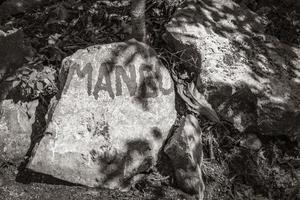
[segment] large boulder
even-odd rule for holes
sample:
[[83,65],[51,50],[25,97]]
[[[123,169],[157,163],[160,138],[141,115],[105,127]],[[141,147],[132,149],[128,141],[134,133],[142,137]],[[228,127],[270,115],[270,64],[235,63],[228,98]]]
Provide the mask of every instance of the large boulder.
[[31,102],[20,102],[20,101],[16,103],[11,100],[5,100],[0,103],[0,161],[3,161],[13,163],[17,165],[21,163],[24,159],[28,151],[31,144],[32,126],[35,121],[35,115],[36,109],[38,105],[38,100]]
[[158,153],[176,118],[175,101],[173,82],[169,73],[156,56],[155,51],[146,45],[133,40],[124,43],[115,43],[95,46],[80,50],[63,61],[60,77],[61,83],[61,91],[56,98],[52,99],[52,105],[47,116],[48,123],[44,137],[37,146],[28,165],[29,169],[50,175],[63,180],[92,187],[119,188],[127,187],[139,173],[147,172],[156,162]]
[[163,151],[168,158],[169,162],[163,164],[170,165],[174,173],[176,186],[189,193],[199,193],[200,196],[203,196],[204,189],[204,185],[202,177],[201,167],[203,163],[203,153],[202,136],[202,132],[198,122],[197,118],[192,115],[188,115],[180,120],[179,126],[168,140],[165,145]]
[[227,120],[231,121],[239,131],[259,132],[263,134],[288,136],[292,141],[300,140],[300,48],[289,46],[264,33],[266,21],[246,8],[242,7],[230,0],[206,0],[194,1],[190,0],[185,3],[175,14],[170,23],[166,25],[167,32],[164,38],[173,50],[181,53],[182,59],[193,60],[193,66],[188,65],[189,61],[185,63],[187,68],[196,67],[199,72],[197,87],[216,111]]

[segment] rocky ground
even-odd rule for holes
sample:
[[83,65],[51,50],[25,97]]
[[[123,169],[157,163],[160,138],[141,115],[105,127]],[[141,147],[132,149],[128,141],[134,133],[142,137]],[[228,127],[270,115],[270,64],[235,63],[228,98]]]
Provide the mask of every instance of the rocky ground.
[[161,181],[155,181],[155,184],[144,183],[136,186],[137,188],[124,192],[118,190],[98,189],[87,188],[87,187],[73,185],[41,174],[29,173],[17,176],[17,180],[15,180],[17,169],[12,166],[3,166],[0,176],[1,176],[0,182],[2,186],[0,188],[0,199],[3,200],[60,200],[84,200],[101,199],[114,200],[118,199],[121,200],[125,199],[132,200],[146,199],[150,200],[159,199],[165,200],[178,199],[195,199],[190,196],[165,184],[165,185],[156,184]]
[[[22,29],[26,46],[26,61],[23,66],[24,70],[18,72],[6,70],[7,76],[16,81],[18,95],[30,100],[37,99],[46,102],[57,92],[56,81],[62,59],[72,54],[77,50],[96,44],[115,42],[126,40],[130,32],[129,21],[129,1],[65,1],[51,0],[41,6],[34,6],[28,10],[21,8],[10,18],[10,14],[1,15],[0,22],[0,35]],[[237,199],[266,200],[270,199],[295,200],[300,199],[300,150],[296,143],[290,141],[285,137],[248,135],[241,134],[229,124],[225,122],[218,126],[201,119],[201,125],[204,135],[204,162],[203,166],[204,180],[206,184],[206,195],[208,199]],[[149,199],[196,199],[172,187],[172,180],[159,176],[154,171],[150,177],[138,183],[126,193],[115,190],[93,189],[60,181],[51,177],[26,171],[13,163],[0,161],[0,200],[47,199]],[[260,1],[250,1],[247,6],[270,20],[267,31],[281,41],[293,45],[300,45],[299,12],[287,4],[261,5]],[[157,0],[147,4],[147,12],[149,32],[149,43],[155,48],[165,65],[170,66],[179,64],[178,55],[170,52],[163,46],[162,35],[165,31],[164,25],[168,22],[181,1],[161,1]],[[30,77],[26,71],[29,67]]]

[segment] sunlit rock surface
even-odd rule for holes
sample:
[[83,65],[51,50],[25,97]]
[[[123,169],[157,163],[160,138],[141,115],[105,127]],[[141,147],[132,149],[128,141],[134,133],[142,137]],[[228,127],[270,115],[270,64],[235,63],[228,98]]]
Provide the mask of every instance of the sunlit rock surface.
[[176,119],[175,98],[173,83],[168,71],[157,58],[154,50],[145,45],[134,40],[124,43],[115,43],[90,47],[79,51],[64,60],[60,77],[62,88],[61,94],[52,100],[52,106],[48,114],[48,124],[44,137],[37,146],[29,163],[28,168],[71,182],[93,187],[122,188],[130,184],[131,179],[137,174],[148,171],[156,162],[159,149]]
[[35,114],[38,103],[38,101],[28,102],[18,102],[16,103],[11,100],[5,100],[0,103],[0,161],[4,161],[18,165],[23,161],[29,149],[31,142],[32,130],[32,126],[35,121]]
[[201,0],[196,3],[188,0],[175,14],[170,23],[166,26],[167,30],[165,38],[169,45],[173,47],[175,52],[181,52],[182,58],[186,60],[186,67],[198,68],[200,72],[198,79],[197,87],[206,97],[208,101],[217,112],[228,120],[230,120],[239,131],[247,131],[252,132],[257,131],[262,134],[277,135],[285,135],[294,141],[300,139],[300,49],[282,43],[275,38],[264,34],[266,21],[246,8],[242,7],[230,0]]

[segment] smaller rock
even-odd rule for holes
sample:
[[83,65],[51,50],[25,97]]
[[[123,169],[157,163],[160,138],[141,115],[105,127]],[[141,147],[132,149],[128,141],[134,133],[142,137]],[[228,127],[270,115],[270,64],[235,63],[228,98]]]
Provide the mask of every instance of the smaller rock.
[[246,138],[242,140],[241,139],[240,145],[246,148],[253,150],[258,150],[262,147],[262,143],[260,139],[256,136],[258,135],[252,134],[247,134]]
[[14,103],[13,100],[5,100],[0,103],[0,160],[13,163],[18,165],[23,161],[26,154],[31,144],[32,126],[35,121],[35,111],[38,104],[38,100],[31,102],[22,102]]
[[225,102],[218,106],[218,112],[225,118],[230,121],[231,121],[235,128],[241,132],[245,131],[248,128],[257,126],[257,121],[256,123],[257,115],[257,98],[250,89],[250,88],[246,86],[242,86],[242,87],[235,89],[238,90],[231,95]]
[[176,130],[165,146],[164,149],[165,154],[169,157],[170,161],[170,165],[172,166],[175,173],[175,177],[176,185],[181,189],[186,192],[191,193],[199,193],[200,196],[203,195],[204,189],[204,184],[202,179],[202,175],[201,168],[203,158],[202,139],[202,132],[199,126],[197,118],[192,115],[188,115],[181,120],[179,128]]

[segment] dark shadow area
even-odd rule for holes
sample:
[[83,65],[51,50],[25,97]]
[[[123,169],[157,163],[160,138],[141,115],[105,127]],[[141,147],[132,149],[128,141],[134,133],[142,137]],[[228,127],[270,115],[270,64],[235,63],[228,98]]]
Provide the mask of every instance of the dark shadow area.
[[22,67],[25,62],[25,56],[33,56],[33,52],[30,47],[25,45],[25,37],[24,32],[20,30],[2,37],[0,34],[0,101],[6,98],[9,92],[12,88],[13,82],[17,80],[16,73],[18,69]]
[[29,171],[31,170],[26,169],[26,167],[30,158],[32,155],[33,150],[43,137],[46,126],[45,116],[48,110],[48,106],[49,102],[44,102],[40,100],[39,99],[39,103],[36,109],[35,116],[35,121],[32,125],[31,143],[29,148],[25,156],[27,159],[21,163],[18,167],[18,173],[16,177],[16,181],[18,182],[25,183],[35,182],[37,180],[43,180],[48,181],[46,180],[48,179],[43,177],[48,177],[35,172]]
[[162,139],[162,135],[161,130],[157,127],[153,127],[152,131],[152,135],[155,140],[159,140]]
[[[153,164],[152,158],[150,155],[151,149],[147,140],[132,140],[132,141],[128,141],[126,149],[127,149],[125,153],[120,155],[116,156],[108,162],[108,158],[104,157],[103,158],[99,157],[99,161],[102,165],[99,172],[106,177],[100,183],[104,185],[112,181],[120,180],[124,188],[131,186],[131,181],[133,177],[139,174],[149,172],[150,168]],[[131,157],[138,153],[140,157],[141,155],[144,159],[141,163],[138,168],[135,169],[135,171],[126,172],[126,167],[130,166],[133,161],[139,158]],[[124,177],[124,171],[126,174],[126,177]]]
[[157,170],[164,176],[170,177],[168,179],[168,180],[171,185],[176,186],[175,174],[175,170],[172,164],[171,164],[172,162],[170,158],[168,156],[164,151],[166,145],[169,143],[173,136],[175,132],[180,126],[180,124],[182,117],[178,116],[175,123],[174,124],[170,130],[167,137],[163,143],[163,144],[158,154],[158,159],[156,165]]
[[155,71],[153,76],[152,66],[141,66],[141,70],[144,71],[144,70],[148,72],[148,73],[152,73],[152,74],[146,77],[141,77],[142,80],[138,89],[137,96],[136,94],[135,98],[142,106],[144,110],[149,110],[148,102],[148,98],[153,98],[157,97],[158,93],[158,84],[157,86],[158,80],[158,73],[156,72]]
[[259,0],[249,1],[235,0],[238,4],[242,6],[250,9],[254,12],[261,14],[268,18],[270,21],[266,27],[266,33],[273,36],[277,37],[281,42],[287,43],[293,45],[300,45],[300,35],[299,28],[300,24],[298,23],[300,11],[300,3],[296,0]]
[[[299,163],[297,158],[299,155],[299,149],[297,149],[296,144],[292,142],[285,136],[262,136],[255,130],[247,130],[250,132],[241,133],[235,129],[229,124],[227,126],[213,127],[207,124],[202,125],[203,129],[204,153],[204,158],[209,158],[213,150],[215,161],[206,162],[203,167],[204,179],[206,186],[206,194],[212,198],[215,194],[224,195],[230,199],[240,196],[246,199],[253,196],[260,195],[267,198],[271,197],[275,199],[290,199],[290,193],[297,194],[298,183],[296,174],[299,167]],[[247,148],[241,145],[241,141],[248,137],[251,134],[256,134],[263,144],[261,149],[255,150]],[[210,142],[210,138],[213,138],[211,146]],[[297,199],[295,195],[291,199]],[[222,192],[217,191],[222,188]]]
[[16,181],[23,184],[40,183],[55,185],[75,186],[80,186],[82,185],[72,183],[58,179],[52,176],[46,174],[34,172],[34,171],[27,169],[23,169],[25,170],[20,171],[16,177]]

